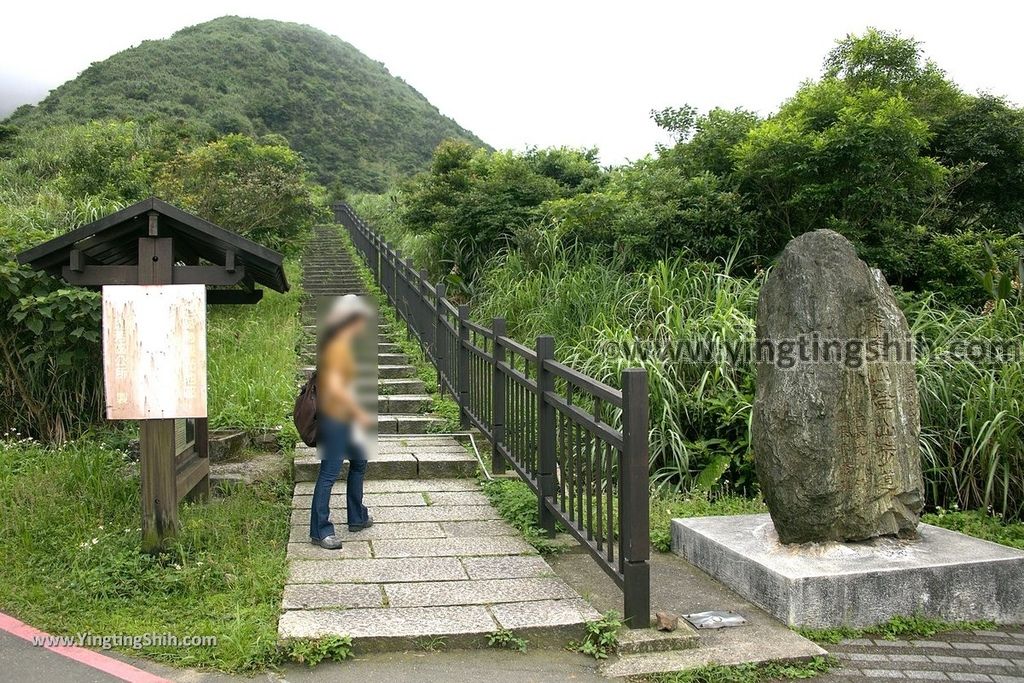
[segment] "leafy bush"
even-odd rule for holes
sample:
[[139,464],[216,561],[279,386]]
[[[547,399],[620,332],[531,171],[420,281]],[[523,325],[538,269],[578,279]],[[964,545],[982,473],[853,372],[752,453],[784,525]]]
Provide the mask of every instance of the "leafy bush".
[[156,191],[173,203],[214,223],[276,250],[295,252],[301,245],[301,239],[314,222],[327,216],[323,199],[314,195],[301,157],[285,145],[260,143],[245,135],[231,134],[191,151],[184,151],[164,165],[156,182]]
[[354,656],[352,649],[352,639],[348,636],[327,636],[317,639],[298,639],[288,641],[286,647],[289,659],[296,662],[306,664],[309,668],[313,668],[324,660],[337,661],[343,661]]
[[0,262],[0,365],[6,378],[0,386],[0,428],[59,442],[67,436],[78,432],[100,417],[103,408],[102,391],[98,378],[100,370],[100,325],[101,315],[98,293],[63,287],[53,278],[18,266],[10,262]]
[[429,235],[432,249],[440,261],[435,264],[435,273],[446,274],[450,270],[462,280],[471,281],[480,266],[510,239],[517,229],[540,215],[539,208],[544,201],[576,194],[598,180],[600,175],[595,152],[565,149],[531,150],[522,154],[479,150],[464,142],[448,141],[440,145],[435,152],[430,172],[419,175],[404,185],[401,208],[403,226],[414,234]]

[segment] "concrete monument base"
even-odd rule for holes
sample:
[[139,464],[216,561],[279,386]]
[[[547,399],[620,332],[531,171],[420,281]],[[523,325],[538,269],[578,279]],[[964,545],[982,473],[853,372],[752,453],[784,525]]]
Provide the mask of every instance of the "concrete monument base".
[[900,615],[917,615],[951,621],[987,620],[1016,623],[1024,622],[1024,552],[926,524],[919,525],[917,539],[880,538],[860,543],[817,543],[781,545],[768,514],[672,519],[672,551],[791,626],[826,628],[840,626],[867,627]]

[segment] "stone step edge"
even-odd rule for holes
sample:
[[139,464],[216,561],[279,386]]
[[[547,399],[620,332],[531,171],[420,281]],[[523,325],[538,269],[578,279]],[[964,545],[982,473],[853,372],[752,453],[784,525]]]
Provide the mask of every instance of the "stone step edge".
[[[354,651],[358,654],[385,653],[412,651],[421,651],[440,639],[445,650],[459,649],[472,650],[494,648],[489,642],[489,636],[498,630],[497,622],[492,630],[478,630],[467,632],[436,633],[431,635],[411,636],[404,635],[384,636],[380,635],[352,637]],[[512,629],[515,635],[528,639],[530,648],[560,648],[583,637],[585,620],[579,622],[540,626],[530,626]],[[284,642],[291,638],[279,625],[278,636]],[[414,609],[430,609],[428,608],[375,608],[383,610]],[[487,609],[489,606],[478,606]]]

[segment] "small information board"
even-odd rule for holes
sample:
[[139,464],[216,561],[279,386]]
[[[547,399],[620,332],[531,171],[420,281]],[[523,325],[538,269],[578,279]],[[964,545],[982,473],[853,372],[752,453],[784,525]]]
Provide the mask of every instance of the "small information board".
[[103,354],[106,412],[108,420],[139,420],[181,418],[202,418],[207,416],[206,289],[204,285],[107,285],[102,287],[103,321]]

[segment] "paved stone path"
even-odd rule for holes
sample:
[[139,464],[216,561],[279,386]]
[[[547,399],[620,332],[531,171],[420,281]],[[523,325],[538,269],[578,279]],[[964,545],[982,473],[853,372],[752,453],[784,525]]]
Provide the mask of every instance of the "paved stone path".
[[892,679],[922,681],[976,681],[988,683],[1024,683],[1024,627],[1004,627],[1000,630],[988,631],[942,633],[927,639],[903,640],[890,640],[871,638],[849,640],[826,648],[842,662],[842,667],[814,680],[840,682]]
[[[344,467],[332,499],[332,518],[345,543],[342,551],[323,550],[309,543],[308,530],[312,488],[319,462],[314,448],[296,451],[292,527],[288,553],[289,571],[279,624],[280,637],[319,637],[332,634],[353,636],[359,651],[405,649],[430,639],[444,638],[447,645],[486,645],[486,634],[505,628],[537,639],[548,637],[564,640],[578,634],[581,623],[600,615],[560,578],[514,528],[503,521],[480,490],[476,477],[478,462],[460,435],[431,434],[441,420],[428,413],[432,400],[386,327],[380,329],[379,439],[377,453],[367,469],[366,502],[376,522],[372,528],[351,534],[346,529],[343,484],[348,469]],[[304,287],[314,297],[364,292],[335,226],[317,229],[305,261]]]

